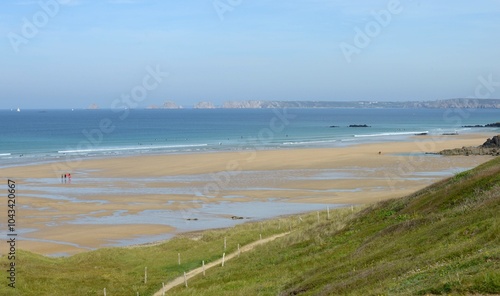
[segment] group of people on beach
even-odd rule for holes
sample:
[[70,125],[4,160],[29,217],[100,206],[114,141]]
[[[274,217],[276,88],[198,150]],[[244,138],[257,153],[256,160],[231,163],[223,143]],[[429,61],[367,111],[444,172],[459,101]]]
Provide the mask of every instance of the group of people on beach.
[[66,174],[62,174],[61,177],[61,183],[71,182],[71,174],[69,173],[64,173]]

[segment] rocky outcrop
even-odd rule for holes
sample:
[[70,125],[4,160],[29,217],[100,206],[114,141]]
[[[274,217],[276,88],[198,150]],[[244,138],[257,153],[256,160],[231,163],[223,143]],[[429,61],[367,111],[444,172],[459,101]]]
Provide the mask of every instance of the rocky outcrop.
[[197,103],[194,107],[196,109],[212,109],[216,108],[213,103],[209,102],[201,102]]
[[481,145],[482,148],[500,148],[500,136],[498,135],[491,138],[492,139],[487,139],[486,142]]
[[475,128],[492,127],[500,127],[500,122],[495,122],[497,123],[492,123],[484,125],[467,125],[461,127],[471,128]]
[[500,156],[500,149],[498,148],[492,148],[472,147],[461,147],[463,148],[447,149],[442,151],[437,154],[451,156],[463,155],[467,156],[476,155],[485,155]]
[[371,127],[365,124],[353,124],[348,126],[352,128],[367,127]]
[[162,108],[167,109],[179,109],[182,108],[175,103],[176,102],[171,101],[167,101],[163,104]]
[[477,147],[466,147],[451,149],[447,149],[440,152],[438,154],[451,156],[456,155],[463,155],[467,156],[472,155],[485,155],[500,156],[500,135],[498,135],[486,140],[486,142],[481,145]]

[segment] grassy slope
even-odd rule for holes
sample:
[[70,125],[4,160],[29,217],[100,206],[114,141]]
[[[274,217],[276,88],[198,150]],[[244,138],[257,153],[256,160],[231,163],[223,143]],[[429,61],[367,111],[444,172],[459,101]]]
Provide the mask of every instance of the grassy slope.
[[[0,295],[102,295],[105,286],[109,295],[150,295],[161,287],[161,282],[166,282],[199,265],[202,259],[208,262],[221,256],[223,249],[223,238],[227,237],[227,253],[236,250],[238,243],[243,245],[257,239],[260,233],[265,237],[288,230],[291,225],[294,231],[286,237],[270,243],[227,263],[224,268],[217,267],[207,272],[207,277],[198,277],[190,281],[189,288],[179,287],[168,293],[178,295],[334,295],[342,294],[363,295],[400,295],[438,293],[500,293],[500,231],[498,217],[500,202],[500,157],[477,168],[431,186],[410,196],[373,205],[358,213],[345,209],[332,212],[330,221],[323,218],[318,223],[316,213],[270,221],[241,225],[229,229],[204,232],[199,241],[181,237],[160,245],[140,248],[109,248],[81,254],[66,258],[48,258],[21,251],[16,261],[18,267],[17,286],[15,290],[6,287],[6,277],[0,276]],[[0,260],[0,270],[7,270],[7,259],[3,256]],[[144,266],[148,266],[148,283],[144,284]],[[180,251],[182,258],[181,267],[177,263],[177,255]]]
[[387,201],[365,209],[338,232],[333,221],[315,224],[295,233],[286,239],[268,245],[229,264],[190,284],[189,289],[177,288],[175,295],[377,295],[402,295],[454,293],[459,294],[478,293],[482,294],[500,293],[500,228],[498,216],[500,212],[500,157],[477,168],[436,184],[405,198]]
[[[0,295],[49,295],[53,296],[62,295],[102,295],[105,287],[108,295],[134,295],[138,292],[142,295],[151,295],[162,287],[162,282],[167,282],[179,276],[184,272],[200,266],[203,259],[207,264],[221,257],[224,250],[224,236],[227,240],[227,252],[236,251],[238,244],[245,245],[258,239],[261,233],[265,237],[285,231],[284,226],[287,219],[267,221],[259,223],[249,223],[231,228],[207,231],[202,234],[187,234],[158,245],[130,248],[105,248],[64,258],[49,258],[21,250],[17,251],[18,255],[16,259],[17,273],[16,289],[8,288],[6,276],[9,262],[6,256],[0,257]],[[145,266],[148,270],[147,284],[144,283],[144,276]],[[181,265],[178,265],[178,253],[181,253]]]

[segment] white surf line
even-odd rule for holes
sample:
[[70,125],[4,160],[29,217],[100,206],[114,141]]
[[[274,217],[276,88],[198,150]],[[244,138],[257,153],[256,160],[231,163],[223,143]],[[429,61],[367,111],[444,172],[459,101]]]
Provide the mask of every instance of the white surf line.
[[[164,292],[166,292],[171,289],[177,286],[185,283],[185,280],[188,280],[193,277],[202,273],[203,273],[203,266],[198,268],[197,268],[188,272],[184,275],[178,277],[172,281],[166,284],[164,287],[154,294],[154,296],[162,296]],[[256,246],[267,243],[281,237],[288,235],[291,232],[289,232],[279,234],[253,242],[240,248],[240,253],[242,253],[254,249]],[[222,257],[213,262],[209,263],[204,266],[204,269],[207,270],[222,263]],[[237,251],[225,256],[224,261],[227,261],[232,259],[238,255],[238,251]]]

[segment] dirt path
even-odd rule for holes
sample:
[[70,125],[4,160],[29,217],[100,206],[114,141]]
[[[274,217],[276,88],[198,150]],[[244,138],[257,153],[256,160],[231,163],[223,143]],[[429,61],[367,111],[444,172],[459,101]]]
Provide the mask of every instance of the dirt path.
[[[281,237],[286,236],[289,232],[279,234],[253,242],[240,248],[241,253],[251,250],[258,246],[269,242]],[[184,284],[184,276],[181,276],[166,284],[164,287],[154,294],[154,296],[162,296],[164,291],[165,292],[179,285]],[[203,273],[203,267],[199,267],[186,273],[186,279],[188,280],[193,277],[202,273]],[[205,271],[215,266],[222,264],[222,258],[205,265]],[[238,250],[232,253],[225,256],[225,261],[230,260],[238,255]]]

